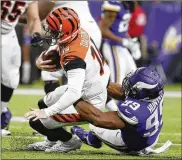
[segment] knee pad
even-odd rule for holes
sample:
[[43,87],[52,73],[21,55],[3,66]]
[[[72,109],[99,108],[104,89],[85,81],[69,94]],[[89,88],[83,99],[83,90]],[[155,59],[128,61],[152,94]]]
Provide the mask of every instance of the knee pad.
[[44,90],[47,95],[48,93],[54,91],[57,87],[61,86],[59,84],[59,81],[45,81]]
[[7,111],[2,113],[1,116],[1,129],[3,129],[7,127],[11,119],[12,115],[10,111],[9,112],[9,108]]
[[44,98],[40,99],[38,102],[38,106],[40,110],[41,109],[48,108],[48,107],[45,103],[43,99]]
[[1,101],[5,102],[9,102],[12,96],[14,89],[10,88],[6,86],[1,83],[1,94],[2,92],[1,97]]

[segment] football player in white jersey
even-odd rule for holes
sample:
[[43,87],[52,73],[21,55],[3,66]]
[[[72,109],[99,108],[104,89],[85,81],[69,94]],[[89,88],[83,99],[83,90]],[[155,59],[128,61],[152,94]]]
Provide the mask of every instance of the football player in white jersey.
[[[101,45],[101,38],[102,40],[101,32],[97,24],[91,14],[89,9],[88,2],[86,1],[58,1],[55,0],[51,1],[39,1],[39,13],[41,20],[45,19],[47,15],[50,11],[51,10],[62,7],[67,7],[71,8],[76,11],[80,19],[81,27],[90,35],[94,42],[97,48],[99,49]],[[53,72],[43,71],[42,72],[42,78],[45,82],[44,91],[45,89],[46,94],[54,90],[55,90],[55,88],[59,87],[59,83],[58,78],[62,76],[62,71]],[[115,110],[118,108],[117,107],[114,101],[109,98],[108,98],[106,108],[110,110]],[[104,65],[105,72],[110,72],[110,70],[107,64]]]
[[[89,34],[91,36],[97,47],[98,48],[100,48],[101,42],[101,32],[97,24],[93,18],[91,14],[89,9],[88,2],[86,1],[61,1],[55,0],[51,1],[47,0],[48,1],[39,1],[39,13],[41,20],[44,20],[49,12],[52,10],[52,11],[57,8],[66,7],[68,7],[74,9],[80,18],[81,25]],[[41,76],[42,74],[42,79],[44,80],[45,84],[44,89],[46,93],[46,94],[53,90],[57,87],[59,86],[59,79],[62,75],[63,74],[62,71],[55,72],[53,73],[45,71],[42,71]]]
[[[47,137],[50,143],[46,142],[42,142],[30,145],[28,149],[41,150],[45,150],[49,147],[53,147],[52,149],[56,148],[57,151],[62,152],[67,152],[75,149],[79,149],[81,145],[79,141],[76,137],[65,131],[62,127],[62,122],[70,122],[70,120],[74,120],[76,122],[80,118],[77,113],[73,106],[80,98],[92,104],[100,110],[104,110],[107,97],[107,92],[106,87],[109,81],[110,74],[107,74],[104,69],[104,64],[105,62],[102,58],[102,56],[99,52],[93,41],[85,30],[80,27],[80,21],[77,13],[73,10],[66,7],[56,9],[49,14],[46,19],[45,28],[46,33],[45,36],[46,39],[50,39],[57,45],[49,47],[58,52],[54,53],[61,56],[57,58],[61,65],[64,72],[68,79],[68,85],[58,87],[55,91],[51,92],[45,96],[43,102],[39,102],[39,106],[41,110],[36,109],[25,114],[25,117],[30,120],[29,122],[31,127]],[[61,112],[72,113],[72,116],[62,116]],[[37,61],[41,59],[41,55],[50,53],[50,49],[45,53],[43,52],[39,57]],[[46,68],[40,68],[44,70]],[[65,143],[59,142],[61,141]]]
[[2,54],[2,63],[1,86],[1,103],[2,109],[1,118],[1,123],[2,135],[6,135],[11,133],[10,132],[3,129],[9,124],[11,118],[11,114],[9,110],[8,109],[8,103],[10,100],[13,93],[14,89],[16,89],[19,83],[19,69],[21,62],[21,50],[18,41],[17,36],[15,31],[15,27],[19,21],[20,15],[26,12],[28,25],[31,35],[32,39],[31,40],[31,44],[34,46],[38,46],[42,44],[41,32],[42,30],[41,24],[38,12],[38,5],[37,1],[33,2],[31,1],[27,1],[18,0],[14,1],[1,1],[1,30],[2,42],[1,46]]

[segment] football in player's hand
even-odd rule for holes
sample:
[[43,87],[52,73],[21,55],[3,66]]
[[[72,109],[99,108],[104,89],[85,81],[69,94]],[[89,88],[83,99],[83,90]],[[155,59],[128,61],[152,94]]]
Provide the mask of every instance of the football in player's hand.
[[43,55],[43,59],[44,61],[47,60],[51,60],[50,64],[53,65],[51,64],[55,64],[57,69],[60,69],[61,67],[60,63],[60,59],[59,52],[56,50],[48,50],[50,51],[45,51]]

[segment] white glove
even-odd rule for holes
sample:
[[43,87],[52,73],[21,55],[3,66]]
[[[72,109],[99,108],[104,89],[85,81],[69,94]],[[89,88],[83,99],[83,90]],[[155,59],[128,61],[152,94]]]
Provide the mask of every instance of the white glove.
[[122,43],[124,47],[128,48],[131,52],[131,54],[135,60],[137,60],[141,58],[140,44],[139,43],[137,40],[137,38],[129,39],[122,38]]

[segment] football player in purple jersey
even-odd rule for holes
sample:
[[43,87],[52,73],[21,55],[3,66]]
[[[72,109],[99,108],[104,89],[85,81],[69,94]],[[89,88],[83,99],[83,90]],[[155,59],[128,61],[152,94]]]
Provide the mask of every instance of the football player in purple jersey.
[[118,1],[104,1],[102,5],[102,13],[101,18],[99,22],[99,26],[101,30],[104,40],[102,48],[102,52],[104,56],[108,62],[111,72],[111,80],[112,82],[122,84],[123,79],[127,74],[133,70],[136,70],[136,65],[128,49],[130,49],[131,52],[134,57],[140,52],[138,42],[132,39],[129,39],[127,34],[128,30],[129,23],[131,16],[131,14],[128,8],[123,5],[122,2]]
[[[81,117],[85,119],[91,123],[90,126],[91,131],[87,132],[83,129],[77,126],[71,128],[72,133],[78,136],[82,142],[95,148],[100,148],[103,142],[104,143],[114,149],[123,153],[141,155],[145,154],[158,153],[164,152],[172,144],[169,140],[161,147],[155,150],[151,149],[157,143],[162,126],[163,126],[162,115],[163,102],[164,92],[163,88],[164,86],[163,82],[158,73],[149,68],[143,67],[131,73],[126,76],[123,81],[122,87],[116,86],[115,90],[119,91],[124,92],[125,98],[118,106],[118,110],[114,112],[102,112],[95,108],[87,102],[80,101],[76,104],[76,108]],[[115,96],[117,96],[117,92],[115,92]],[[86,106],[87,110],[84,110]]]

